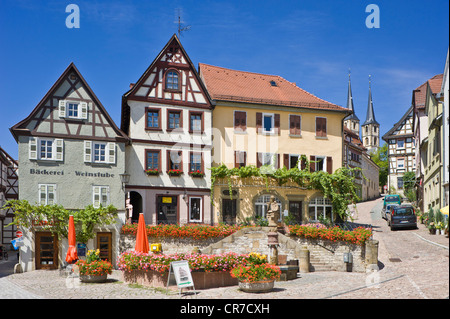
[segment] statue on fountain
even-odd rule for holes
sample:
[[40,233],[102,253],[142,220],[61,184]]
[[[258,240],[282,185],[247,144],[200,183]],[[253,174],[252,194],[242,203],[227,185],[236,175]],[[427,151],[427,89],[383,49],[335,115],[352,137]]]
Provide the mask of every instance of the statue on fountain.
[[279,222],[280,216],[280,209],[279,205],[275,200],[275,196],[271,196],[270,201],[267,205],[267,216],[269,224],[268,226],[271,227],[277,227]]

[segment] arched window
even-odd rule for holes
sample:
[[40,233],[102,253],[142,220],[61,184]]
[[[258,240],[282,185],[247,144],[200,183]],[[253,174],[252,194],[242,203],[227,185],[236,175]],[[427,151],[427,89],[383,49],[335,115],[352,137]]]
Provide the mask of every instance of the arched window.
[[173,70],[169,70],[166,74],[165,81],[165,88],[171,90],[178,90],[179,88],[179,73]]
[[330,218],[333,222],[332,204],[330,200],[329,199],[325,199],[322,197],[314,197],[309,203],[309,216],[310,220],[314,221],[318,221],[318,218],[321,216],[325,218]]
[[[255,203],[255,208],[256,216],[262,218],[267,219],[267,204],[270,202],[271,194],[266,194],[268,195],[263,195],[258,198]],[[277,202],[279,206],[280,217],[281,219],[281,211],[282,213],[281,206],[281,202],[275,195],[275,202]]]

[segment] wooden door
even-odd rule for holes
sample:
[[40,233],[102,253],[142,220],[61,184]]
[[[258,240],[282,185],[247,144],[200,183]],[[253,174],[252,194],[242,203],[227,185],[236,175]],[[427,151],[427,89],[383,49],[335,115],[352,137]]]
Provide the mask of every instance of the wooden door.
[[35,251],[36,256],[35,260],[36,262],[36,269],[58,269],[58,253],[59,247],[57,237],[50,232],[36,232]]
[[110,262],[112,261],[112,233],[110,232],[101,232],[97,233],[97,249],[99,249],[100,253],[100,259]]

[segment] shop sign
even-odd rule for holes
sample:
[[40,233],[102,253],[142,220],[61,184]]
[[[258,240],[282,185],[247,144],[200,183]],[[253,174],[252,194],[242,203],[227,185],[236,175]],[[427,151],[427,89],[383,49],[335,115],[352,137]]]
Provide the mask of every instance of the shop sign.
[[86,256],[86,244],[84,243],[78,243],[77,246],[77,252],[78,256],[82,257]]
[[[179,261],[171,262],[169,272],[167,287],[172,283],[176,283],[179,289],[187,287],[194,287],[194,283],[191,275],[191,271],[189,267],[188,261],[184,260],[185,261]],[[175,282],[172,281],[175,277]]]
[[162,203],[166,203],[171,204],[172,202],[172,197],[162,197]]

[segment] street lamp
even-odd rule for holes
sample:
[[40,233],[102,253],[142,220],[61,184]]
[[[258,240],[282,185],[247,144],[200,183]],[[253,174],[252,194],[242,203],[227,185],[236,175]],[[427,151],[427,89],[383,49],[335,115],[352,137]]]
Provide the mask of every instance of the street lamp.
[[122,174],[119,174],[121,180],[122,186],[122,190],[125,190],[125,185],[129,183],[130,178],[130,174],[127,174],[126,172]]

